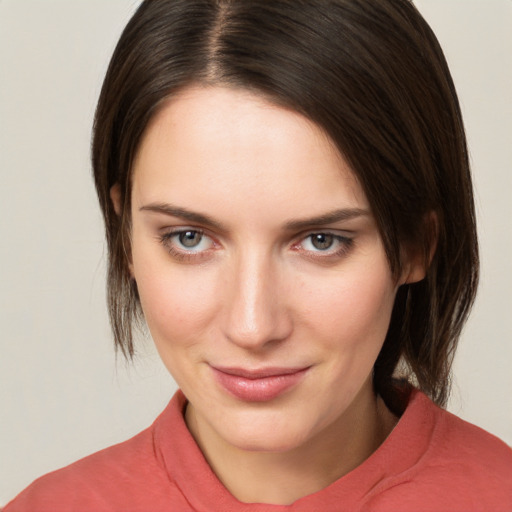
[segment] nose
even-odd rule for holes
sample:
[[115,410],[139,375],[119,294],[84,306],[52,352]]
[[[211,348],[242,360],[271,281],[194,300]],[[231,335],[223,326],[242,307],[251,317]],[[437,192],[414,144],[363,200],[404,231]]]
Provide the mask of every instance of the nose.
[[289,337],[293,326],[291,317],[287,307],[287,299],[282,276],[279,271],[278,265],[273,263],[270,257],[252,251],[237,260],[236,264],[231,267],[228,284],[229,291],[226,295],[228,299],[225,304],[224,327],[224,333],[230,342],[246,349],[257,351]]

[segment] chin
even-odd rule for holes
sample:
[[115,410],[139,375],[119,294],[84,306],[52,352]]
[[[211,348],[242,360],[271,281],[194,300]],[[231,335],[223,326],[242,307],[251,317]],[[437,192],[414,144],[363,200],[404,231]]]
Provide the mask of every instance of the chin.
[[240,450],[258,452],[286,452],[294,449],[306,442],[308,436],[306,428],[302,429],[297,429],[297,424],[290,421],[290,417],[280,421],[273,415],[267,418],[262,418],[260,414],[260,417],[252,419],[248,418],[243,421],[238,421],[234,420],[222,425],[223,436],[226,442]]
[[249,436],[242,439],[235,439],[231,441],[231,444],[241,451],[254,452],[283,453],[291,451],[303,444],[299,441],[290,440],[290,436],[286,435],[274,435],[262,438],[260,433],[260,436],[249,437]]

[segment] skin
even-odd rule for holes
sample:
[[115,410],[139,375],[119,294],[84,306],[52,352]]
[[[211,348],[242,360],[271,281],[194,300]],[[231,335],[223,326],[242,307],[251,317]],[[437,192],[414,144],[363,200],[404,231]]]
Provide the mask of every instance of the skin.
[[[144,314],[163,362],[189,400],[186,412],[186,424],[217,476],[240,501],[285,504],[322,489],[363,462],[380,445],[397,421],[372,391],[371,372],[387,331],[398,285],[423,278],[421,266],[409,261],[399,283],[392,277],[381,240],[367,200],[352,171],[323,131],[298,113],[278,107],[249,92],[219,87],[197,87],[185,89],[166,103],[149,124],[134,162],[132,199],[132,273],[136,281]],[[226,366],[255,370],[270,367],[307,368],[299,382],[272,400],[249,402],[233,396],[219,384],[211,367]],[[341,210],[350,217],[322,223],[318,218]],[[118,206],[118,192],[114,186],[111,197]],[[175,230],[189,231],[188,238]],[[214,224],[197,217],[206,215]]]

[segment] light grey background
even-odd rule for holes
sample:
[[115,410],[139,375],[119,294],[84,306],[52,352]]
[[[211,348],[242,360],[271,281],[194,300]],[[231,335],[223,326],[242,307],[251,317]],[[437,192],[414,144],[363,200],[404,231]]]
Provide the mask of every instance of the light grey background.
[[[149,425],[176,389],[148,342],[141,344],[141,356],[132,368],[114,357],[104,303],[104,253],[103,230],[90,174],[89,148],[92,117],[103,74],[119,34],[138,2],[131,0],[0,0],[0,471],[0,505],[41,474],[67,464],[87,454],[127,438]],[[417,4],[438,35],[452,69],[465,116],[474,171],[482,252],[482,282],[476,307],[462,339],[455,366],[455,388],[449,409],[512,443],[512,226],[512,171],[512,66],[512,2],[508,0],[417,0]]]

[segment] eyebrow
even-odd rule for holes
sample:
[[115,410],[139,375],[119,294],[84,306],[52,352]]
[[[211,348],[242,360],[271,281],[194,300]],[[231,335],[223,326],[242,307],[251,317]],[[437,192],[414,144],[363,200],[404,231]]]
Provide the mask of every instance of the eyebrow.
[[148,211],[163,214],[201,224],[220,231],[227,231],[225,226],[207,215],[192,211],[182,207],[178,207],[167,203],[155,203],[140,207],[139,211]]
[[300,230],[315,226],[320,226],[332,224],[337,222],[349,220],[363,216],[369,216],[371,211],[358,208],[346,208],[344,209],[339,209],[314,217],[303,219],[291,220],[284,225],[287,230]]
[[[357,208],[346,208],[332,211],[314,217],[294,220],[291,220],[285,223],[284,228],[289,231],[297,231],[316,226],[320,226],[327,225],[360,217],[370,215],[369,210]],[[143,206],[138,211],[148,211],[163,214],[201,224],[220,231],[227,231],[226,226],[207,215],[189,210],[185,208],[176,206],[166,203],[155,203]]]

